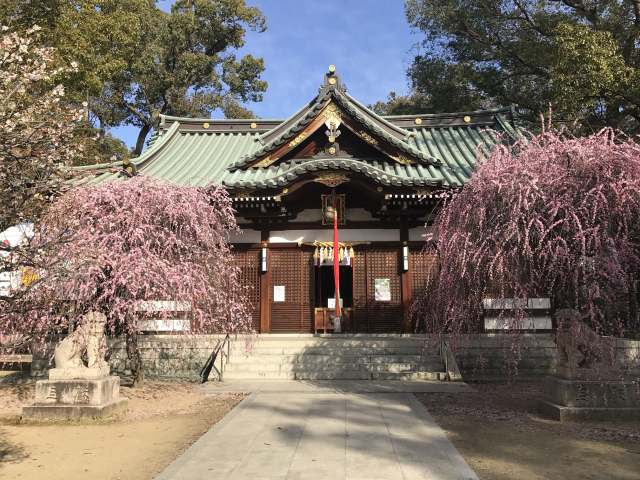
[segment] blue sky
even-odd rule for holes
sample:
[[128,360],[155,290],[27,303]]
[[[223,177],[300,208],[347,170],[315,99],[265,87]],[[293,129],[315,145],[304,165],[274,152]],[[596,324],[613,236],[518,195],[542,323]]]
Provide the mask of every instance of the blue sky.
[[[406,70],[414,54],[413,48],[419,37],[411,32],[404,15],[404,0],[247,0],[248,4],[259,7],[267,18],[267,31],[263,33],[249,32],[242,52],[264,58],[266,69],[262,77],[270,84],[262,102],[248,104],[259,118],[285,118],[294,113],[315,95],[328,65],[335,64],[351,95],[367,105],[384,99],[391,90],[402,94],[408,90]],[[130,146],[134,144],[138,130],[129,126],[111,130],[113,134],[122,139]],[[172,0],[159,1],[160,8],[169,9]]]

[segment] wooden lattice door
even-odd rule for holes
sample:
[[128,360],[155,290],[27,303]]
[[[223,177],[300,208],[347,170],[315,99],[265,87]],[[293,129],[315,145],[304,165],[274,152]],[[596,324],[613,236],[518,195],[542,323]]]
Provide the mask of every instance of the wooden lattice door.
[[[402,305],[398,250],[397,248],[372,248],[365,251],[365,271],[364,276],[366,288],[366,319],[368,326],[368,331],[380,333],[389,332],[402,332]],[[387,288],[380,288],[380,285],[388,285],[388,301],[385,296]],[[376,283],[378,284],[379,295],[376,299]],[[361,319],[361,314],[357,314]]]
[[271,250],[270,264],[271,272],[271,286],[269,295],[271,310],[271,332],[275,333],[296,332],[311,332],[312,328],[313,279],[312,270],[313,266],[312,261],[313,253],[299,248]]
[[[369,306],[368,310],[371,332],[402,332],[402,306],[398,251],[397,247],[389,249],[373,249],[367,251],[367,277]],[[390,300],[386,301],[376,300],[376,280],[389,279]]]
[[260,290],[259,255],[260,251],[257,249],[243,249],[238,246],[234,252],[234,256],[236,263],[240,268],[241,273],[240,277],[242,285],[246,288],[246,292],[249,300],[252,324],[253,328],[258,332],[260,328]]
[[[438,263],[437,255],[434,250],[416,249],[410,252],[410,269],[412,290],[411,295],[412,301],[418,301],[425,295],[429,295],[426,291],[428,279],[437,273]],[[419,321],[414,313],[410,318],[410,326],[413,331]],[[419,324],[417,329],[422,329],[425,325]]]

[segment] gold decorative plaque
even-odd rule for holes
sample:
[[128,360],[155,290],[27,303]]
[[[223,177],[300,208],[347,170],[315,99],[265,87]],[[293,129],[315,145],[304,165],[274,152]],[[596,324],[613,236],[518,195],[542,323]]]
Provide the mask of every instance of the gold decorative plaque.
[[340,185],[349,181],[349,176],[339,173],[326,173],[317,176],[314,180],[315,182],[320,183],[328,187],[334,188]]
[[253,122],[250,124],[250,128],[252,129],[256,129],[257,127],[257,123]]
[[414,121],[415,124],[417,125],[421,125],[422,123],[422,119],[420,118],[416,118]]
[[396,156],[390,156],[399,163],[405,165],[409,165],[414,163],[414,161],[406,156],[401,154],[400,154]]
[[303,131],[303,133],[299,134],[296,138],[289,143],[289,147],[293,148],[297,146],[301,143],[303,142],[306,137],[306,135]]
[[324,109],[322,113],[322,117],[327,128],[332,129],[337,129],[341,124],[342,120],[342,116],[340,110],[338,106],[331,101]]
[[366,132],[362,130],[358,132],[360,136],[363,139],[368,143],[372,145],[378,145],[378,141]]
[[210,126],[211,125],[207,122],[204,122],[202,125],[202,126],[204,129],[208,129]]
[[267,156],[262,160],[258,162],[253,166],[258,167],[262,168],[270,166],[273,163],[278,159],[276,158],[272,158],[271,156]]

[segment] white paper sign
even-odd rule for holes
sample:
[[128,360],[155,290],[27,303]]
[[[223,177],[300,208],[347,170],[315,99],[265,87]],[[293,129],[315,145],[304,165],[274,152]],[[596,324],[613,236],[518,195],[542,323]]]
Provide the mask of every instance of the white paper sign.
[[284,302],[285,300],[285,286],[274,286],[273,301],[276,302]]
[[379,301],[386,302],[391,301],[390,282],[390,278],[376,278],[374,281],[374,287],[375,301]]
[[[328,298],[327,301],[327,308],[334,309],[336,305],[335,298]],[[341,297],[340,302],[341,309],[343,306],[343,300]]]

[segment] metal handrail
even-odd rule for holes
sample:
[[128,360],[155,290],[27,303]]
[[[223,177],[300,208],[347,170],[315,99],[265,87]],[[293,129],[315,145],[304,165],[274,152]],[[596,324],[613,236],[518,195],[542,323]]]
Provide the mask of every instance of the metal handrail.
[[[204,366],[203,367],[200,372],[200,377],[201,383],[207,382],[210,373],[212,369],[216,371],[219,381],[223,381],[223,374],[225,367],[225,356],[228,364],[228,359],[230,355],[230,335],[228,332],[223,339],[219,340]],[[215,364],[217,358],[220,353],[220,369],[217,368]],[[224,349],[226,344],[226,352]]]
[[455,358],[446,340],[442,339],[440,342],[440,355],[443,362],[448,381],[462,381],[462,376]]

